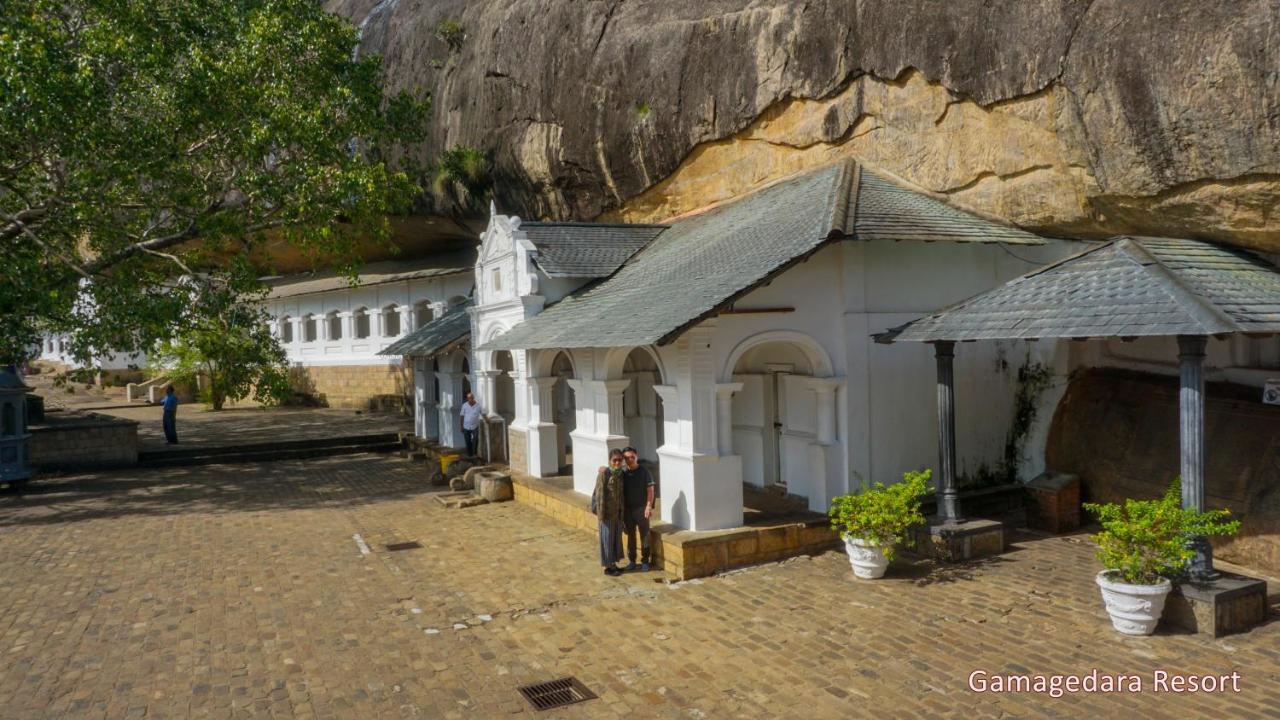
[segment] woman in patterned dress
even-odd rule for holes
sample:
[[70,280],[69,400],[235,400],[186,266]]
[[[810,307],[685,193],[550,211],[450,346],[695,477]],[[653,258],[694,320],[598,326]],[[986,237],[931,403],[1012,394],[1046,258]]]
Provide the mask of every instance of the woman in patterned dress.
[[614,576],[623,574],[615,565],[623,557],[622,532],[624,506],[622,469],[623,465],[623,454],[619,449],[610,450],[608,467],[599,469],[590,507],[599,520],[600,557],[605,575]]

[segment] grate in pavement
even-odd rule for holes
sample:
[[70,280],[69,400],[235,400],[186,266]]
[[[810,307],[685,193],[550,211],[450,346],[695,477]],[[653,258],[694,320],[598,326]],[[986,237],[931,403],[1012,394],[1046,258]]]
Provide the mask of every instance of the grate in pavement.
[[404,542],[388,544],[385,547],[387,551],[402,551],[414,549],[419,549],[423,547],[418,541],[409,541],[408,542]]
[[597,696],[588,689],[577,679],[573,677],[567,677],[543,683],[520,687],[519,691],[533,706],[536,710],[541,711],[560,707],[597,698]]

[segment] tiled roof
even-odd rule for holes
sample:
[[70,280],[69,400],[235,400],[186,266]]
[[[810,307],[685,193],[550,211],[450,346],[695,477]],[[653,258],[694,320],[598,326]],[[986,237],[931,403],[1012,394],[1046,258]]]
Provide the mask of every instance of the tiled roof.
[[954,306],[878,335],[879,342],[910,341],[920,342],[1013,339],[1210,335],[1280,332],[1280,273],[1274,265],[1251,253],[1197,240],[1138,237],[1122,237],[1035,271]]
[[[414,279],[445,276],[474,272],[476,255],[473,251],[436,255],[410,260],[393,260],[368,263],[360,266],[357,287],[364,287]],[[265,282],[271,288],[266,299],[275,299],[352,288],[347,277],[333,271],[326,270],[268,278]]]
[[562,222],[558,223],[526,222],[519,226],[537,250],[535,261],[541,270],[551,277],[597,278],[609,276],[639,250],[650,242],[667,228],[663,225],[618,225]]
[[581,289],[485,345],[483,349],[632,346],[668,342],[692,325],[836,239],[988,242],[1044,244],[1040,237],[955,210],[940,201],[894,185],[846,160],[780,181],[732,202],[676,219],[607,279]]
[[932,197],[892,183],[863,168],[858,186],[854,230],[855,239],[862,240],[980,242],[996,242],[1026,245],[1040,245],[1046,243],[1043,239],[1031,233],[969,214]]
[[436,355],[469,336],[471,329],[470,316],[467,311],[473,302],[469,300],[450,309],[439,317],[393,343],[377,354],[387,356],[401,356],[428,357]]

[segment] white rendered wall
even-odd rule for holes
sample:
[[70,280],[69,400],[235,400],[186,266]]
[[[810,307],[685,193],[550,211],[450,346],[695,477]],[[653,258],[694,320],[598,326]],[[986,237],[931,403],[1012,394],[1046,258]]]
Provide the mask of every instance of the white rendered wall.
[[[379,357],[378,352],[416,328],[416,322],[411,322],[411,316],[421,303],[429,304],[437,318],[445,310],[450,299],[466,298],[471,292],[471,274],[464,273],[444,277],[417,279],[356,288],[345,288],[319,293],[270,300],[266,301],[266,309],[273,319],[273,331],[281,340],[291,364],[306,366],[345,365],[400,365],[401,357]],[[400,311],[400,331],[392,336],[381,329],[380,313],[389,306],[393,306]],[[369,337],[356,338],[353,312],[363,308],[369,313]],[[334,339],[326,337],[325,319],[334,311],[342,318],[342,337]],[[312,314],[317,320],[316,340],[308,342],[303,339],[302,320]],[[280,321],[287,316],[293,324],[291,342],[284,342]]]

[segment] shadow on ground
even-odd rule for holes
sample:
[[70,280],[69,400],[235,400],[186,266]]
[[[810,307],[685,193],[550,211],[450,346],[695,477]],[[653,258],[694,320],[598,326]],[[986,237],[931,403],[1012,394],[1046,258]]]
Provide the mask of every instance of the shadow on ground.
[[138,468],[104,473],[43,476],[0,493],[0,526],[41,525],[137,515],[160,515],[194,512],[249,512],[263,510],[303,510],[369,504],[441,491],[427,483],[424,467],[388,456],[370,454],[294,461],[146,469]]

